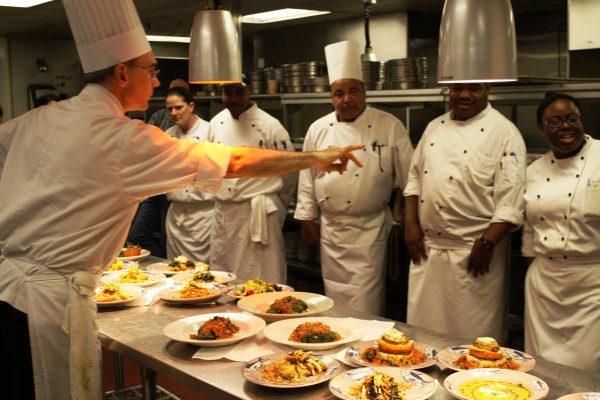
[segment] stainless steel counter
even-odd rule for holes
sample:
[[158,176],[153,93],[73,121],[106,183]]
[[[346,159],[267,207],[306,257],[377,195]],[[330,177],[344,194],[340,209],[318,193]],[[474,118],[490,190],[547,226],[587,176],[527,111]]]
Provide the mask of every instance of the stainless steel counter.
[[[154,372],[168,376],[212,398],[227,399],[336,399],[325,383],[305,388],[283,389],[263,387],[247,381],[240,371],[243,363],[226,360],[206,361],[191,358],[199,347],[168,339],[162,332],[163,328],[170,323],[179,319],[204,313],[240,312],[235,299],[223,296],[216,305],[192,306],[170,305],[158,299],[148,306],[99,309],[97,317],[101,342],[107,348],[134,360],[145,367],[147,382],[152,384]],[[555,399],[566,394],[578,392],[600,392],[600,374],[585,371],[537,359],[536,367],[529,373],[543,379],[551,387],[547,399]],[[452,345],[467,343],[472,340],[451,337],[402,323],[396,322],[396,328],[403,331],[412,338],[441,350]],[[441,385],[430,399],[454,399],[443,387],[444,378],[455,371],[435,365],[421,371],[439,380]],[[380,317],[355,311],[339,306],[335,306],[321,316],[386,320]],[[342,363],[344,370],[352,368]]]

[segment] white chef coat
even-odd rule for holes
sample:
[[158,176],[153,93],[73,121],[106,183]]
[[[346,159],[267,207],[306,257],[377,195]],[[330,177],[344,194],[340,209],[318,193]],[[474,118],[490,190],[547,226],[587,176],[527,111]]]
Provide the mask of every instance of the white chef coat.
[[527,271],[526,281],[525,326],[525,350],[551,361],[600,373],[600,267],[600,142],[586,135],[587,142],[577,155],[564,159],[556,159],[550,151],[534,162],[527,170],[527,190],[525,195],[526,221],[524,226],[522,251],[524,256],[536,258]]
[[[188,186],[187,188],[167,194],[170,204],[166,218],[166,224],[167,242],[166,247],[168,260],[183,255],[196,262],[202,262],[209,263],[210,251],[210,240],[212,229],[214,209],[214,202],[211,195],[192,186]],[[177,124],[168,129],[166,133],[181,140],[188,140],[201,143],[207,140],[208,136],[209,122],[194,115],[195,120],[194,124],[185,134]]]
[[[215,213],[210,255],[211,269],[233,272],[242,280],[258,278],[272,282],[286,283],[287,275],[287,267],[282,229],[288,204],[296,187],[297,172],[280,177],[260,178],[226,179],[215,197]],[[234,146],[258,147],[279,150],[294,151],[289,135],[279,121],[253,104],[250,108],[243,112],[236,121],[227,108],[211,119],[209,130],[209,141]]]
[[322,150],[332,146],[343,146],[359,143],[367,144],[363,150],[354,154],[363,163],[363,169],[352,163],[348,163],[348,170],[343,174],[321,172],[315,169],[301,170],[298,188],[298,201],[294,217],[299,220],[313,220],[320,218],[320,245],[321,265],[326,295],[337,303],[358,310],[382,315],[384,309],[386,253],[387,239],[392,227],[392,216],[388,206],[393,187],[404,188],[413,149],[405,128],[401,122],[389,113],[367,106],[364,112],[352,123],[338,122],[335,111],[319,119],[310,126],[304,141],[304,151]]
[[[28,315],[32,349],[36,392],[39,398],[70,399],[68,343],[90,348],[89,340],[99,350],[96,335],[88,331],[67,337],[60,324],[71,317],[64,307],[70,296],[83,295],[83,299],[75,304],[82,326],[93,327],[93,303],[89,294],[78,281],[90,284],[83,271],[97,280],[99,273],[111,265],[123,244],[139,202],[147,197],[183,188],[191,184],[208,191],[216,191],[226,171],[230,156],[230,148],[207,143],[200,144],[173,139],[157,128],[126,117],[122,106],[114,96],[100,85],[90,84],[77,96],[54,105],[33,110],[0,126],[0,250],[0,299]],[[87,376],[91,384],[98,383],[100,375]],[[84,355],[99,360],[98,355],[86,350]],[[73,369],[72,374],[86,376]],[[70,332],[79,332],[79,326]]]
[[419,196],[419,221],[423,230],[429,258],[418,265],[410,264],[407,323],[470,339],[479,336],[491,336],[502,342],[506,335],[507,299],[507,282],[506,277],[509,247],[506,239],[496,246],[488,274],[475,278],[465,272],[472,244],[492,222],[508,222],[520,226],[523,220],[523,197],[526,162],[526,150],[524,142],[516,126],[488,104],[482,112],[467,121],[452,120],[450,111],[429,123],[415,151],[404,196]]

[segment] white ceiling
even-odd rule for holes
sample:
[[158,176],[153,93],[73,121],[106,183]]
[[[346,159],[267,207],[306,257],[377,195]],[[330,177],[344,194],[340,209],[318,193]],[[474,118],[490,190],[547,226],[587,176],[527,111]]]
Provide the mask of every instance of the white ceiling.
[[[364,17],[365,11],[363,0],[223,0],[224,9],[232,9],[231,4],[239,4],[243,15],[287,7],[315,9],[330,11],[332,14],[271,24],[256,25],[242,24],[242,35],[261,30],[278,28],[284,26],[299,25],[351,18]],[[39,37],[71,37],[61,0],[54,1],[31,8],[0,7],[0,36]],[[206,0],[134,0],[147,34],[162,35],[189,36],[195,11],[205,8]],[[369,7],[372,15],[403,11],[431,12],[441,14],[445,0],[365,0],[376,2]],[[568,0],[512,0],[515,19],[524,14],[533,14],[566,10]]]

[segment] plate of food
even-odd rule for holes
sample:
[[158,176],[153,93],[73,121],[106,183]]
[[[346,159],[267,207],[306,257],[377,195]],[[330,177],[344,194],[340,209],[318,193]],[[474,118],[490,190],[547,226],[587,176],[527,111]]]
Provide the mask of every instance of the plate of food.
[[140,245],[133,245],[129,244],[121,250],[116,258],[121,260],[125,260],[130,261],[138,260],[151,254],[149,250],[142,249]]
[[160,291],[157,294],[161,299],[167,302],[172,303],[201,304],[203,303],[214,302],[227,291],[227,286],[222,284],[204,284],[206,285],[197,284],[192,281],[181,288],[167,288]]
[[196,263],[192,261],[188,258],[184,256],[178,256],[170,261],[160,262],[151,264],[146,267],[146,270],[152,272],[163,273],[166,275],[172,275],[191,272],[191,273],[198,272],[206,272],[209,268],[208,264],[201,262]]
[[104,284],[109,283],[128,284],[143,287],[150,286],[162,281],[167,277],[163,274],[145,273],[136,267],[132,267],[121,273],[116,273],[104,276],[99,281]]
[[292,287],[285,285],[277,283],[270,283],[258,278],[254,279],[251,279],[242,284],[236,285],[227,292],[229,296],[240,299],[249,296],[260,293],[275,292],[293,292],[294,290]]
[[531,356],[523,352],[508,348],[500,347],[495,338],[485,337],[478,337],[472,345],[467,344],[448,347],[438,353],[438,361],[443,365],[451,369],[458,371],[480,368],[498,368],[516,370],[523,372],[527,372],[535,367],[536,363],[535,359]]
[[146,293],[146,289],[130,285],[121,285],[114,283],[108,283],[96,289],[93,299],[98,307],[114,307],[126,305],[138,299]]
[[333,300],[328,297],[318,294],[306,292],[267,292],[245,297],[238,301],[237,306],[242,309],[262,318],[269,322],[290,318],[306,317],[319,314],[330,309],[334,304]]
[[163,333],[170,339],[198,346],[207,347],[220,347],[236,343],[248,337],[255,335],[263,330],[267,323],[262,319],[253,315],[244,313],[216,313],[214,314],[205,314],[184,318],[171,323],[163,329]]
[[329,389],[336,397],[347,400],[351,400],[375,398],[367,396],[367,393],[392,394],[381,398],[391,398],[411,400],[420,400],[429,398],[436,391],[436,383],[434,379],[428,375],[416,370],[410,370],[395,368],[370,366],[361,368],[352,369],[336,376],[329,383]]
[[349,347],[346,352],[346,359],[357,365],[364,366],[369,366],[398,367],[406,369],[419,369],[428,367],[437,363],[437,356],[438,350],[434,348],[421,343],[415,342],[402,332],[392,328],[386,332],[376,340],[358,342]]
[[352,323],[348,318],[314,317],[304,317],[283,320],[272,323],[265,328],[263,333],[271,341],[289,346],[293,348],[307,350],[325,350],[335,348],[359,339],[366,333],[367,328],[357,323]]
[[532,375],[523,372],[508,369],[486,368],[465,370],[451,374],[444,381],[444,386],[451,395],[457,398],[465,400],[483,400],[500,399],[504,398],[509,399],[523,399],[532,400],[543,399],[549,393],[549,387],[544,381]]
[[341,369],[339,361],[329,356],[314,354],[300,350],[296,350],[290,353],[286,352],[261,356],[254,359],[242,366],[242,372],[245,378],[252,382],[263,386],[283,388],[293,388],[313,385],[327,381],[339,373]]
[[574,393],[563,396],[562,396],[556,400],[600,400],[600,392],[582,392],[580,393]]
[[126,261],[119,259],[115,259],[115,260],[107,270],[103,271],[103,275],[110,274],[117,272],[124,271],[132,267],[138,267],[139,263],[136,261]]
[[180,284],[184,284],[191,280],[193,280],[198,283],[203,283],[208,284],[219,283],[223,284],[234,280],[238,277],[234,274],[229,272],[219,271],[209,271],[186,272],[178,273],[173,275],[172,278],[174,282]]

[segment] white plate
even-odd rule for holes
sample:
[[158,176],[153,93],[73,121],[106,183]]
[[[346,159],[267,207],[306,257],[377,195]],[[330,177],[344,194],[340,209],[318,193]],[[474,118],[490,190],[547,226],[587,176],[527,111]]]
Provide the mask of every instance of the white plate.
[[111,270],[113,271],[107,270],[103,271],[103,275],[113,274],[118,273],[122,273],[128,269],[134,267],[139,267],[139,263],[136,261],[125,261],[121,260],[124,267],[120,270]]
[[131,285],[141,287],[145,287],[153,285],[166,279],[165,274],[160,273],[162,274],[146,273],[150,277],[147,281],[136,283],[129,282],[121,283],[119,281],[119,276],[123,273],[116,272],[116,273],[104,276],[99,281],[104,284],[111,283],[116,283],[125,285]]
[[195,272],[191,270],[179,271],[172,271],[168,270],[168,263],[166,262],[157,262],[159,263],[154,263],[147,266],[146,269],[148,271],[158,273],[163,273],[168,276],[179,274],[187,273],[191,273]]
[[142,249],[140,255],[127,257],[116,257],[117,259],[124,260],[132,261],[134,260],[138,260],[145,257],[150,255],[152,253],[148,250],[144,249]]
[[[269,292],[267,293],[261,293],[242,298],[238,301],[237,306],[242,309],[260,317],[270,322],[291,318],[306,317],[319,314],[330,309],[334,304],[333,300],[328,297],[319,294],[304,292]],[[288,296],[292,296],[304,301],[309,308],[303,313],[281,314],[271,314],[265,312],[274,301]]]
[[465,400],[472,400],[473,398],[459,392],[459,389],[462,384],[473,379],[481,379],[504,382],[508,382],[517,385],[521,385],[529,389],[532,394],[531,400],[535,400],[545,398],[549,390],[547,383],[542,380],[532,375],[523,372],[505,369],[499,369],[486,368],[480,369],[463,370],[452,374],[447,377],[444,382],[444,386],[448,392],[457,398]]
[[[267,324],[264,320],[253,315],[240,313],[216,313],[214,314],[204,314],[181,319],[169,324],[163,329],[163,333],[170,339],[191,344],[198,346],[209,347],[220,347],[236,343],[248,337],[250,337],[262,331]],[[232,338],[213,340],[198,340],[190,338],[190,334],[196,334],[201,325],[215,316],[222,316],[228,318],[241,329]]]
[[406,389],[405,394],[406,400],[420,400],[429,398],[436,391],[436,382],[432,377],[419,371],[385,367],[362,367],[364,368],[353,369],[338,375],[330,381],[329,386],[330,391],[338,398],[349,400],[355,400],[358,398],[348,394],[351,388],[359,385],[371,374],[376,371],[393,377],[396,382],[401,383],[408,383],[412,385],[409,389]]
[[227,289],[227,285],[217,284],[208,284],[204,286],[211,292],[208,296],[199,297],[191,298],[181,298],[179,292],[180,288],[177,289],[173,288],[169,288],[161,290],[157,294],[162,300],[173,303],[179,303],[198,304],[202,303],[213,302],[217,300]]
[[242,366],[242,372],[245,378],[254,383],[264,386],[282,388],[293,388],[309,386],[327,381],[339,373],[341,369],[339,362],[331,357],[324,355],[312,354],[312,356],[323,361],[327,368],[323,375],[303,378],[296,381],[280,383],[271,381],[264,378],[261,373],[260,369],[264,366],[275,363],[291,353],[277,353],[275,354],[265,355],[254,359]]
[[600,400],[600,392],[582,392],[580,393],[575,393],[566,395],[559,398],[556,400]]
[[[360,366],[375,366],[374,364],[360,357],[360,354],[369,347],[378,347],[378,340],[372,340],[370,341],[364,341],[356,343],[349,347],[346,352],[346,359]],[[437,358],[438,350],[429,346],[418,342],[414,342],[414,348],[418,350],[427,356],[427,360],[417,364],[409,366],[395,366],[381,365],[381,367],[393,367],[405,369],[419,369],[428,367],[437,363]]]
[[[235,290],[240,288],[244,286],[244,284],[238,284],[233,287],[227,291],[227,295],[238,299],[241,299],[245,297],[250,297],[248,296],[243,296],[235,295],[234,292]],[[278,283],[279,284],[276,284],[282,288],[282,292],[293,292],[294,288],[290,286]],[[271,292],[274,293],[280,293],[278,292]],[[252,296],[254,295],[249,295]]]
[[[464,370],[454,365],[454,362],[458,360],[462,355],[468,354],[469,346],[468,344],[462,345],[452,346],[440,351],[438,355],[438,361],[446,367],[458,371],[464,371]],[[519,366],[518,371],[526,372],[534,368],[536,364],[536,362],[534,358],[528,354],[521,351],[503,347],[501,347],[507,356],[512,358]]]
[[[98,307],[114,307],[126,305],[136,300],[147,292],[145,289],[137,286],[127,285],[120,285],[121,289],[128,292],[134,296],[129,299],[117,301],[107,302],[95,302]],[[96,289],[96,292],[98,292],[103,288],[101,287]]]
[[[222,283],[226,283],[234,280],[238,277],[234,274],[229,272],[219,271],[209,271],[208,272],[215,276],[215,282],[209,282],[205,283],[199,282],[203,284]],[[191,280],[194,275],[194,272],[185,272],[181,273],[177,273],[171,277],[175,283],[184,284]]]
[[[343,318],[317,317],[307,317],[305,318],[299,318],[287,319],[271,323],[264,330],[264,335],[269,339],[274,342],[286,345],[294,348],[306,350],[325,350],[335,348],[347,343],[360,339],[367,331],[367,327],[362,327],[348,328],[347,319]],[[322,343],[301,343],[287,340],[297,326],[307,322],[320,322],[329,326],[332,331],[336,332],[341,336],[341,340],[332,342]]]

